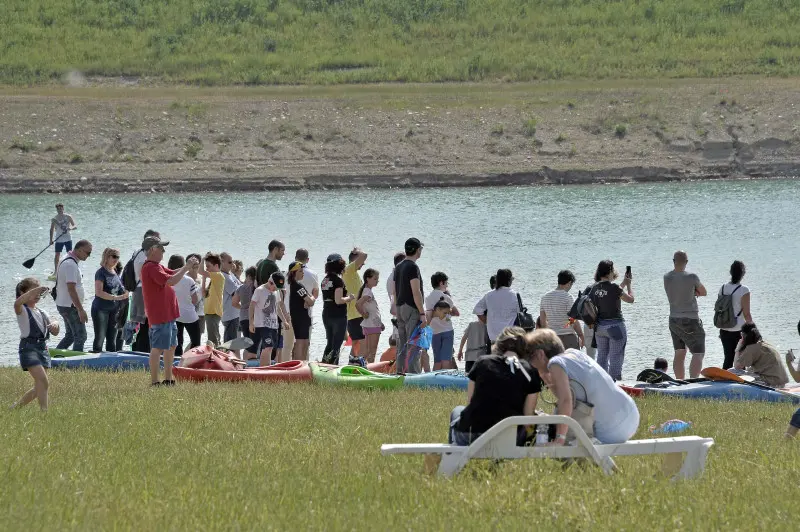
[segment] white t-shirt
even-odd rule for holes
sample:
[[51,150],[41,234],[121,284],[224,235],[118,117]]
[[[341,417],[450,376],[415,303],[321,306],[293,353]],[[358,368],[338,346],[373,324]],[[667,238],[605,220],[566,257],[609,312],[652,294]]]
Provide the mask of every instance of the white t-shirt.
[[569,324],[569,319],[568,314],[574,302],[574,297],[564,290],[556,289],[545,294],[541,299],[540,308],[545,312],[547,320],[548,328],[552,329],[559,335],[575,334],[574,330]]
[[55,302],[57,306],[66,307],[72,307],[73,305],[68,289],[67,283],[75,283],[79,300],[83,303],[84,297],[84,290],[82,282],[82,273],[77,261],[70,252],[59,264],[57,272],[57,296]]
[[363,305],[363,309],[368,313],[368,317],[363,319],[361,326],[363,328],[373,328],[380,327],[383,325],[378,305],[373,293],[372,289],[365,286],[362,293],[362,297],[367,296],[372,298],[369,302]]
[[251,307],[253,310],[253,316],[254,327],[267,327],[273,329],[278,329],[278,316],[277,312],[278,298],[278,293],[269,291],[266,287],[262,285],[255,290],[251,300]]
[[185,276],[173,287],[178,303],[180,315],[177,321],[184,323],[193,323],[199,319],[196,307],[192,302],[192,295],[199,292],[199,288],[192,278]]
[[133,256],[134,260],[133,264],[134,268],[134,272],[137,285],[137,287],[141,287],[141,271],[143,266],[147,259],[145,251],[141,250],[136,251]]
[[501,287],[497,289],[488,291],[474,308],[473,313],[480,316],[486,312],[486,319],[487,331],[490,341],[494,342],[499,334],[507,327],[513,326],[519,311],[519,305],[517,299],[516,293],[508,287]]
[[[298,282],[307,290],[309,294],[313,294],[314,290],[319,291],[319,282],[317,274],[312,270],[306,266],[304,266],[303,269],[304,274],[303,279]],[[313,307],[308,309],[309,316],[313,316]]]
[[[30,336],[30,324],[28,314],[28,310],[23,306],[23,312],[17,316],[18,325],[20,330],[20,338],[26,338]],[[50,323],[50,318],[43,310],[36,308],[38,309],[30,309],[30,310],[35,322],[40,329],[42,333],[45,337],[47,333],[44,320]]]
[[[425,307],[426,311],[432,311],[434,307],[442,298],[453,307],[454,303],[451,296],[438,289],[433,289],[425,299]],[[448,318],[444,320],[434,317],[432,318],[430,324],[433,334],[439,334],[444,332],[453,331],[453,326],[448,314]]]
[[395,301],[395,291],[396,289],[394,275],[394,268],[391,272],[387,278],[386,289],[389,297],[390,307],[390,312],[393,316],[396,314]]
[[726,295],[732,295],[732,299],[734,315],[737,315],[737,323],[735,327],[723,330],[734,332],[741,331],[742,327],[745,323],[744,313],[742,311],[741,301],[743,296],[750,293],[749,289],[746,285],[727,283],[720,289],[720,293],[724,293]]

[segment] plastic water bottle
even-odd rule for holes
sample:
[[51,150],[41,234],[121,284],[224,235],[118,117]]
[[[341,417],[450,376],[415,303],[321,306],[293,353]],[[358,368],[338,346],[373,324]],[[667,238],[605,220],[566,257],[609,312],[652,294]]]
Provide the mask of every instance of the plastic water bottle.
[[662,423],[659,427],[653,426],[649,427],[652,434],[662,434],[679,433],[692,427],[692,423],[677,419],[673,419]]
[[536,428],[535,446],[544,446],[549,442],[548,427],[547,425],[539,424]]

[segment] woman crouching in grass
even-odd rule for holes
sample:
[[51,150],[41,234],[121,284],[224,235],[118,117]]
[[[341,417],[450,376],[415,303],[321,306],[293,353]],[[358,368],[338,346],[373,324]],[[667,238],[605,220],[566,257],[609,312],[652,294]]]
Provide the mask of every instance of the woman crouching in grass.
[[12,408],[22,407],[37,398],[42,411],[46,411],[48,407],[48,388],[49,384],[45,369],[51,367],[51,362],[46,343],[51,334],[55,335],[59,333],[59,323],[51,320],[47,314],[36,306],[42,296],[50,290],[46,287],[41,287],[39,281],[34,278],[25,278],[17,284],[14,308],[20,330],[21,336],[19,347],[19,358],[22,369],[29,372],[34,380],[34,387],[24,394],[20,400],[12,405]]
[[[449,443],[459,445],[469,445],[483,433],[500,421],[508,417],[534,414],[538,397],[542,384],[539,374],[530,364],[533,352],[523,329],[518,327],[507,327],[496,338],[492,354],[477,359],[470,372],[467,392],[468,406],[457,406],[451,413],[450,420]],[[519,434],[520,443],[524,442],[525,434],[524,427],[520,427]]]
[[[573,412],[575,401],[573,394],[573,386],[581,401],[593,406],[593,424],[594,436],[604,444],[623,443],[635,434],[639,423],[639,412],[634,402],[622,389],[617,386],[612,378],[596,361],[580,351],[573,349],[564,350],[563,344],[554,331],[549,329],[538,329],[527,336],[532,352],[532,364],[547,381],[557,400],[558,414],[574,417]],[[552,445],[565,445],[568,429],[566,424],[556,426],[556,435]]]

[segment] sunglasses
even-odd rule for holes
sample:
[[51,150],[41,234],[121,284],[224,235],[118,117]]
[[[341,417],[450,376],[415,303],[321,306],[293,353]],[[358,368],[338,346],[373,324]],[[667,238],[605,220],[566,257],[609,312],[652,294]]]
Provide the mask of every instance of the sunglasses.
[[117,259],[121,258],[118,256],[120,255],[110,255],[110,258]]

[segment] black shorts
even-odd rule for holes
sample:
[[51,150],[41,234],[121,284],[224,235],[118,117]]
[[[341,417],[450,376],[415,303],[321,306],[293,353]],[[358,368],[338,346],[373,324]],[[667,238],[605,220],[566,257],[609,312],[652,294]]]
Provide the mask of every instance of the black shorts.
[[295,340],[310,340],[310,331],[312,323],[311,318],[308,314],[305,310],[300,313],[293,313],[291,317]]
[[348,334],[353,341],[357,341],[362,340],[365,338],[361,324],[362,324],[363,318],[359,317],[354,319],[348,320],[347,324],[347,328]]

